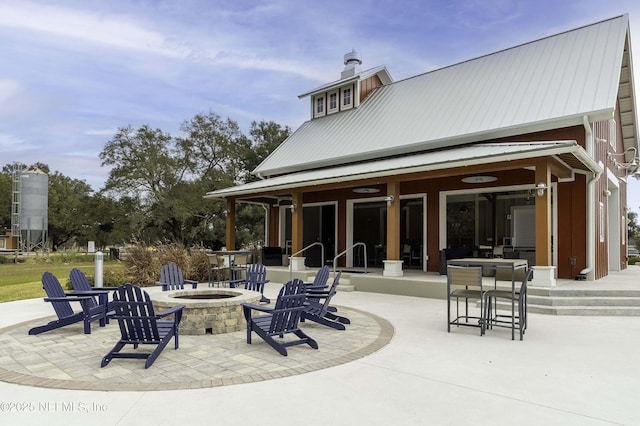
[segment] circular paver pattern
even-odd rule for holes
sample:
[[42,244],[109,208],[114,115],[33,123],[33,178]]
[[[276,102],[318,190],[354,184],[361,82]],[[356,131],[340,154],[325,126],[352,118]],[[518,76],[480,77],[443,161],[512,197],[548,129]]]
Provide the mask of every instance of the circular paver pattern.
[[[92,324],[92,333],[86,336],[82,331],[82,322],[34,336],[27,335],[31,327],[44,324],[53,318],[40,319],[0,329],[0,381],[30,386],[65,389],[111,391],[140,391],[203,388],[275,379],[332,367],[358,359],[377,351],[389,343],[394,333],[392,325],[386,320],[373,314],[352,308],[338,307],[340,314],[352,320],[343,332],[307,321],[300,327],[318,342],[319,349],[315,350],[306,345],[288,347],[288,356],[281,356],[253,332],[251,345],[246,343],[246,331],[215,335],[196,336],[180,335],[179,350],[175,350],[172,340],[149,369],[144,369],[144,360],[128,359],[116,359],[104,368],[100,368],[101,359],[119,339],[118,323],[114,321],[101,329],[96,323]],[[141,346],[138,351],[152,350]]]

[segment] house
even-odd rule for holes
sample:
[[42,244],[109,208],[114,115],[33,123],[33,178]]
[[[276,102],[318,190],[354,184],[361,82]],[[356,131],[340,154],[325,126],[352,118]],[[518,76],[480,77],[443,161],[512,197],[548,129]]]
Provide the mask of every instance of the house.
[[638,169],[638,141],[628,14],[603,21],[395,82],[384,66],[361,71],[361,60],[355,50],[346,54],[341,78],[300,95],[310,100],[310,118],[252,172],[262,180],[207,193],[208,198],[225,198],[227,205],[227,247],[235,247],[235,203],[262,202],[268,209],[268,245],[290,248],[295,268],[302,268],[307,246],[320,242],[328,260],[340,254],[337,262],[342,266],[384,265],[385,276],[401,276],[406,268],[438,272],[447,257],[499,255],[526,258],[534,268],[534,285],[553,286],[558,278],[595,280],[627,267],[627,181]]

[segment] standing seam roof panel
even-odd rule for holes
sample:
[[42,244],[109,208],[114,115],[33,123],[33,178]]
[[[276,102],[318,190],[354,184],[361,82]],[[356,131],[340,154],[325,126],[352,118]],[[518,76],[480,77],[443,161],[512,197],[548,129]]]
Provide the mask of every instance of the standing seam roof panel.
[[379,157],[385,155],[429,149],[441,146],[469,142],[475,135],[488,137],[492,133],[550,121],[569,120],[572,124],[579,116],[597,112],[614,111],[624,43],[629,20],[623,16],[553,36],[377,88],[359,108],[308,121],[304,124],[255,170],[266,175]]

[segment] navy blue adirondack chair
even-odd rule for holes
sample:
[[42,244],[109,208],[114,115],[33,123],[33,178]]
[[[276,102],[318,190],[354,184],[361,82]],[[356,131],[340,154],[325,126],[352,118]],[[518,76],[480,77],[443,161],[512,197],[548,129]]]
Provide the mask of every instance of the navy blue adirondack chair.
[[[179,348],[179,326],[184,305],[179,305],[156,314],[153,308],[152,302],[147,292],[138,287],[131,284],[126,284],[119,287],[114,293],[114,298],[113,302],[115,313],[114,317],[118,322],[121,334],[121,338],[103,359],[100,367],[105,367],[113,358],[125,358],[146,359],[145,368],[149,368],[169,342],[174,337],[175,349]],[[133,345],[135,350],[140,345],[157,345],[153,352],[120,352],[128,344]],[[173,314],[173,319],[161,319]]]
[[168,263],[161,268],[160,279],[156,284],[161,285],[163,291],[174,290],[183,290],[185,285],[191,285],[193,289],[197,289],[197,281],[184,279],[182,270],[174,263]]
[[[280,291],[274,308],[261,305],[243,303],[244,316],[247,321],[247,343],[251,345],[251,335],[253,331],[283,356],[287,356],[287,347],[295,345],[306,344],[317,350],[318,346],[316,341],[304,333],[299,327],[299,321],[304,308],[306,296],[304,289],[304,283],[298,279],[294,279],[286,284]],[[298,337],[294,340],[284,338],[290,333]],[[251,315],[253,310],[264,312],[260,315]]]
[[[46,325],[34,327],[29,330],[29,335],[35,335],[49,331],[82,321],[84,324],[84,334],[91,334],[91,322],[98,320],[101,327],[105,326],[106,320],[106,310],[104,305],[96,304],[92,296],[79,296],[65,293],[60,283],[56,277],[49,272],[44,272],[42,278],[43,288],[48,296],[43,301],[51,303],[57,315],[58,319],[50,322]],[[70,302],[79,302],[82,307],[82,311],[76,313],[72,308]]]
[[313,283],[305,284],[306,290],[326,290],[328,279],[329,279],[330,271],[328,266],[324,265],[319,270],[315,277]]
[[93,299],[90,303],[91,306],[101,305],[105,306],[107,314],[106,322],[108,323],[109,317],[113,316],[113,303],[108,301],[108,296],[114,289],[108,289],[92,288],[85,274],[77,268],[73,268],[70,272],[70,280],[74,290],[72,294],[78,296],[92,296]]
[[338,330],[345,330],[345,324],[350,324],[350,319],[336,314],[337,309],[331,309],[330,303],[332,298],[336,293],[338,284],[341,277],[341,272],[337,272],[332,285],[329,289],[324,291],[320,290],[307,290],[307,297],[304,312],[303,310],[301,321],[309,320]]
[[261,293],[261,302],[270,303],[270,300],[264,296],[264,287],[266,283],[270,282],[270,280],[266,279],[266,275],[267,271],[266,266],[260,263],[256,263],[248,265],[246,272],[246,277],[239,280],[234,280],[230,282],[230,287],[234,288],[236,285],[244,283],[245,289]]

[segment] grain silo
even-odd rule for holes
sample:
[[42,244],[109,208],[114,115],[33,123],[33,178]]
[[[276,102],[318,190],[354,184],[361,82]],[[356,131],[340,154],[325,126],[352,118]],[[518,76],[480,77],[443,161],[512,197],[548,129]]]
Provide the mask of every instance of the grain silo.
[[23,250],[28,251],[35,249],[45,249],[47,245],[48,213],[48,175],[36,167],[31,167],[20,173],[20,200],[19,205],[21,245]]

